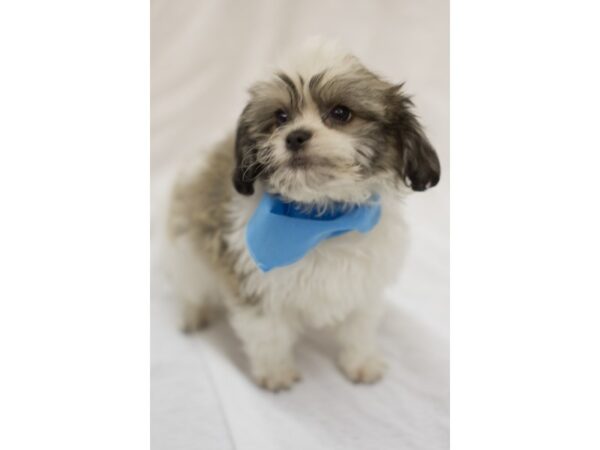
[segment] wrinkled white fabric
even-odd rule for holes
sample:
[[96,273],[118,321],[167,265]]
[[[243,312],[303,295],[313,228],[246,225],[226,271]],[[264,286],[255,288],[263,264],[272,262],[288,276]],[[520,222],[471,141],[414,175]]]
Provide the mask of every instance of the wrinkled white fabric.
[[[435,450],[448,448],[448,297],[449,293],[448,110],[448,5],[445,0],[393,1],[246,1],[152,0],[152,118],[152,360],[151,425],[153,450],[234,449],[280,450],[391,449]],[[406,81],[405,90],[414,96],[417,112],[441,158],[443,173],[439,186],[425,193],[416,193],[407,200],[407,219],[412,229],[411,248],[399,282],[388,292],[389,308],[380,334],[390,367],[385,379],[375,386],[355,386],[345,380],[334,366],[333,344],[318,334],[306,338],[297,348],[298,365],[304,380],[289,392],[274,394],[256,388],[247,376],[247,367],[238,342],[228,325],[222,321],[201,334],[188,338],[177,331],[178,319],[173,294],[161,273],[158,239],[164,215],[165,192],[181,159],[206,150],[233,128],[247,97],[245,92],[289,46],[313,34],[337,37],[370,68],[394,82]]]

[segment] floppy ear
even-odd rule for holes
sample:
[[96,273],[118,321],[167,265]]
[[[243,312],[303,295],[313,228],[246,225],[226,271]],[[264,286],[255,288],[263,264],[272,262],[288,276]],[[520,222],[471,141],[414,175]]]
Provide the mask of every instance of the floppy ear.
[[415,191],[422,191],[434,186],[439,182],[441,169],[438,156],[426,137],[418,120],[411,110],[413,104],[410,99],[399,92],[394,92],[393,97],[393,117],[396,143],[398,154],[396,169],[405,184]]
[[235,188],[237,192],[243,195],[249,196],[254,193],[254,189],[253,184],[260,170],[256,161],[256,142],[251,136],[248,125],[245,120],[245,115],[248,109],[248,105],[239,119],[235,143],[235,167],[232,179]]

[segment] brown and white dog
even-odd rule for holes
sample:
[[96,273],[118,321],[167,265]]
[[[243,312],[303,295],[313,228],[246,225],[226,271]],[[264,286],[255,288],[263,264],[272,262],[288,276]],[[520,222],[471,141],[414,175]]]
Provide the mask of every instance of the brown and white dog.
[[[340,347],[338,366],[351,381],[369,383],[380,379],[386,366],[375,339],[382,310],[382,290],[395,279],[407,241],[400,203],[409,190],[421,191],[436,185],[440,176],[440,163],[411,108],[412,104],[399,85],[389,83],[365,68],[357,58],[341,50],[335,43],[312,39],[266,80],[257,83],[250,89],[250,99],[240,117],[236,134],[220,144],[198,164],[191,165],[180,176],[174,190],[169,215],[168,261],[173,281],[184,305],[184,326],[189,331],[204,325],[219,307],[224,307],[249,359],[252,376],[261,385],[272,390],[288,389],[299,377],[293,358],[293,345],[306,327],[327,327],[332,329]],[[265,273],[258,269],[246,249],[245,227],[265,191],[289,200],[325,209],[332,204],[360,205],[378,194],[382,209],[380,223],[367,234],[351,233],[324,241],[297,263]]]

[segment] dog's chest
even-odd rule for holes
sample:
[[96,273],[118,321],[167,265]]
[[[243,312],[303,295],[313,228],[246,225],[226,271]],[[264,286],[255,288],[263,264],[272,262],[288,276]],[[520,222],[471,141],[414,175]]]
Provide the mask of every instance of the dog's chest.
[[[376,261],[372,249],[365,247],[364,242],[349,244],[355,240],[349,235],[347,240],[341,237],[323,243],[304,258],[293,266],[282,268],[279,275],[273,272],[273,277],[270,302],[274,303],[284,301],[287,306],[298,312],[304,320],[315,327],[333,324],[342,320],[355,308],[370,301],[376,301],[385,283],[385,277],[375,271]],[[281,299],[281,292],[286,292],[286,296]]]
[[[365,234],[353,232],[323,241],[299,261],[289,266],[277,268],[267,273],[258,272],[244,245],[242,251],[243,266],[252,274],[245,279],[244,288],[251,294],[259,293],[262,301],[268,308],[281,309],[299,314],[303,320],[313,326],[322,326],[334,324],[344,319],[353,309],[377,300],[385,286],[392,281],[398,269],[404,240],[405,231],[401,220],[388,212],[383,214],[380,223],[371,231]],[[236,237],[236,245],[242,245],[244,241]]]

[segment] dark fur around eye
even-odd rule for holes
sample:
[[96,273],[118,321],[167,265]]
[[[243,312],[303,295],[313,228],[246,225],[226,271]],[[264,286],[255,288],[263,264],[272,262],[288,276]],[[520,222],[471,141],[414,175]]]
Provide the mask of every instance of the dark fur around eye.
[[287,112],[282,109],[278,109],[275,113],[275,118],[278,126],[280,126],[288,122],[289,118],[289,116]]
[[347,107],[343,105],[337,105],[331,109],[328,116],[337,122],[344,123],[349,122],[352,118],[352,114],[351,110]]

